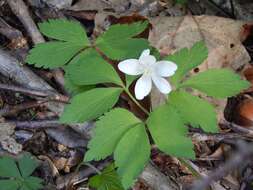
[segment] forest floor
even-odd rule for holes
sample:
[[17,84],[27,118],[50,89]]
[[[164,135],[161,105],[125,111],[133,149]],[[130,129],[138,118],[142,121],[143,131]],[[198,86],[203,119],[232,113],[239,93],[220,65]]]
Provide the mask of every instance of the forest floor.
[[[120,23],[129,23],[144,18],[149,20],[151,28],[147,36],[152,45],[160,50],[161,54],[166,55],[174,52],[184,47],[191,47],[197,40],[204,40],[207,45],[209,52],[208,60],[202,65],[191,72],[194,73],[206,70],[210,68],[228,68],[233,70],[253,84],[253,67],[251,66],[253,58],[253,0],[189,0],[183,4],[170,0],[29,0],[0,0],[0,120],[0,156],[9,155],[16,158],[24,152],[29,152],[40,161],[40,166],[35,170],[34,175],[44,179],[44,189],[88,189],[88,179],[95,174],[97,170],[102,170],[109,161],[106,160],[78,167],[83,159],[90,136],[90,132],[94,125],[93,121],[82,124],[64,125],[57,121],[65,104],[71,97],[64,85],[64,72],[60,69],[39,69],[25,63],[25,58],[32,47],[36,44],[47,41],[38,30],[38,23],[54,18],[66,18],[79,21],[86,30],[89,37],[94,38],[107,29],[110,25]],[[133,188],[135,190],[173,190],[186,189],[194,183],[200,190],[208,186],[213,190],[252,190],[253,170],[253,86],[240,94],[227,100],[220,100],[208,99],[216,106],[219,122],[220,133],[214,134],[209,134],[197,129],[191,129],[189,134],[192,138],[195,148],[196,160],[181,160],[164,154],[154,147],[152,151],[152,165],[148,166],[141,175]],[[151,96],[153,106],[159,105],[160,97],[154,92]]]

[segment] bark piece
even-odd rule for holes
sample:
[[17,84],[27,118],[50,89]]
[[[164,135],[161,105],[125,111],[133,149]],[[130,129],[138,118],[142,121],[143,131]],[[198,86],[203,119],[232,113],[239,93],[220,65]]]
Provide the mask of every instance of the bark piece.
[[163,174],[159,171],[153,166],[149,163],[145,168],[141,175],[140,174],[140,178],[144,180],[152,189],[157,190],[179,190],[180,188],[178,184],[176,184],[176,182],[172,180],[168,177]]
[[[11,79],[19,84],[24,87],[31,89],[46,91],[51,91],[57,94],[57,92],[42,79],[33,73],[29,68],[25,66],[8,52],[1,49],[0,50],[0,73],[4,76]],[[64,104],[56,102],[48,102],[47,105],[49,109],[58,114],[60,114],[63,110],[63,108]]]

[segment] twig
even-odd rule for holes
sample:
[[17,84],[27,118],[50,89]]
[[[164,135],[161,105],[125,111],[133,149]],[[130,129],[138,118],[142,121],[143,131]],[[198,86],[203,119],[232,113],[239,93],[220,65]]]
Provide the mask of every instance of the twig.
[[[57,120],[46,120],[28,121],[22,121],[6,120],[5,123],[9,123],[14,125],[19,129],[35,129],[51,128],[55,128],[64,126],[64,124],[59,122],[59,120],[55,119]],[[69,125],[72,129],[81,134],[87,134],[88,137],[89,135],[91,130],[94,126],[93,123],[87,123],[85,124],[73,124]]]
[[0,73],[4,76],[13,80],[20,84],[24,87],[31,89],[35,89],[45,91],[43,90],[50,91],[54,91],[55,93],[54,89],[50,86],[43,80],[36,75],[30,70],[28,68],[21,64],[21,62],[14,57],[8,52],[1,49],[0,50]]
[[30,89],[22,87],[20,87],[13,85],[1,84],[0,82],[0,89],[5,90],[7,90],[17,92],[23,93],[29,95],[44,97],[46,97],[52,94],[52,92],[50,91],[43,91]]
[[[30,35],[34,44],[42,43],[46,41],[44,39],[43,37],[32,19],[30,15],[27,7],[23,1],[24,0],[9,0],[8,3],[10,7],[14,13],[20,20]],[[63,72],[59,69],[54,69],[53,72],[54,77],[56,81],[60,86],[64,91],[63,82]]]
[[146,182],[152,189],[157,190],[177,190],[181,189],[179,185],[172,179],[166,176],[159,171],[155,166],[150,163],[147,165],[142,173],[139,178],[140,178]]
[[178,158],[178,159],[184,166],[188,168],[188,169],[192,174],[194,177],[198,178],[202,175],[196,170],[195,169],[195,168],[190,165],[192,164],[189,164],[189,160],[188,160],[184,158]]
[[223,16],[231,18],[235,18],[234,15],[228,12],[215,3],[213,0],[204,0],[204,2],[208,4],[208,5],[214,9],[215,9],[221,13],[223,14]]
[[124,88],[124,89],[127,94],[134,103],[146,114],[149,115],[149,111],[144,108],[133,96],[129,90],[125,87]]
[[3,116],[11,115],[23,110],[31,108],[40,106],[44,103],[48,101],[47,100],[41,101],[34,101],[26,103],[18,104],[20,105],[10,106],[6,106],[2,109],[0,111],[0,117]]
[[16,128],[23,129],[35,129],[51,127],[60,127],[64,124],[59,123],[59,121],[57,120],[43,120],[41,121],[18,121],[10,122],[8,123],[12,123],[16,125]]
[[230,4],[231,11],[232,17],[232,18],[236,19],[234,5],[233,0],[229,0]]
[[12,40],[16,38],[23,37],[22,33],[19,30],[15,29],[9,25],[1,18],[0,19],[0,33],[6,37],[10,40]]
[[33,121],[8,121],[7,119],[6,123],[14,124],[17,127],[15,128],[22,129],[38,129],[52,127],[60,127],[64,124],[61,123],[57,120],[49,120]]
[[27,7],[23,1],[24,0],[8,0],[7,2],[9,5],[11,9],[14,13],[19,19],[22,23],[27,31],[31,37],[34,44],[40,43],[45,41],[38,29],[31,17],[30,15]]
[[[197,10],[195,6],[194,8],[194,4],[196,7],[196,4],[200,4],[201,3],[206,8],[209,10],[214,10],[211,12],[215,13],[215,12],[217,13],[218,12],[220,16],[226,17],[233,18],[233,15],[229,13],[225,10],[221,8],[212,0],[203,0],[199,1],[193,0],[188,0],[188,7],[191,11],[192,13],[196,15],[197,14],[202,14],[205,12]],[[198,5],[199,8],[197,9],[203,9],[203,6],[199,5]]]
[[93,169],[97,174],[101,174],[102,172],[94,166],[93,165],[89,163],[85,163],[85,165]]
[[0,89],[5,90],[13,91],[23,93],[29,95],[42,97],[46,97],[47,99],[47,101],[56,101],[63,102],[67,103],[69,99],[68,97],[60,94],[57,94],[52,91],[46,91],[36,90],[20,87],[18,87],[13,85],[9,85],[3,84],[0,83]]
[[[11,56],[11,54],[1,49],[0,50],[0,73],[4,76],[11,79],[16,82],[22,86],[26,88],[31,89],[42,91],[50,91],[55,93],[55,95],[58,95],[58,93],[42,79],[36,75],[28,68],[20,63],[15,57]],[[47,107],[54,112],[58,114],[62,112],[63,108],[63,104],[57,103],[51,102],[53,103],[48,103]]]
[[242,165],[247,164],[249,163],[253,155],[253,143],[247,144],[244,142],[240,141],[239,143],[238,141],[238,152],[227,161],[224,165],[220,167],[208,174],[208,176],[207,176],[202,179],[195,182],[192,187],[191,190],[203,190],[207,188],[212,182],[222,179],[224,177],[230,172],[234,171],[234,170]]
[[230,128],[236,132],[242,133],[248,136],[249,137],[253,137],[253,130],[250,129],[246,127],[243,127],[234,123],[229,122],[224,120],[222,123]]
[[212,141],[217,142],[224,141],[230,139],[235,139],[239,140],[237,139],[248,140],[253,140],[249,138],[236,133],[231,133],[217,134],[213,134],[197,133],[190,133],[189,135],[193,140],[201,142],[202,141]]
[[[206,173],[207,172],[201,169],[195,164],[191,161],[188,161],[188,164],[191,165],[192,168],[194,168],[194,170],[198,172],[201,176],[202,177],[204,178],[205,177],[209,175]],[[225,190],[225,188],[220,184],[216,182],[212,182],[214,183],[210,184],[211,188],[205,189],[206,190],[212,190],[212,187],[215,187],[214,189],[221,190]]]
[[[73,174],[70,174],[63,176],[58,177],[56,181],[57,187],[57,189],[64,189],[70,184],[75,184],[75,185],[79,182],[84,180],[86,178],[92,175],[96,174],[96,170],[95,172],[94,169],[90,167],[85,167],[87,168],[82,169],[78,172]],[[98,166],[95,167],[99,170],[102,170],[107,164],[108,166],[108,161],[105,161],[100,163],[99,164]]]

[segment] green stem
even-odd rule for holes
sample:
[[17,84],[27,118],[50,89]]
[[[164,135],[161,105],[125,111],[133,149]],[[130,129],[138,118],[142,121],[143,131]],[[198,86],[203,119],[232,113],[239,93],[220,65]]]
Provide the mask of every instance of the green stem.
[[125,86],[124,89],[124,90],[135,104],[145,113],[148,115],[149,115],[149,111],[144,108],[133,96],[130,92]]
[[97,174],[101,174],[103,173],[91,164],[90,163],[86,163],[84,164],[94,170]]
[[182,158],[178,158],[179,161],[191,171],[192,175],[196,177],[196,178],[200,178],[202,176],[197,172],[199,171],[197,171],[188,163],[186,159]]

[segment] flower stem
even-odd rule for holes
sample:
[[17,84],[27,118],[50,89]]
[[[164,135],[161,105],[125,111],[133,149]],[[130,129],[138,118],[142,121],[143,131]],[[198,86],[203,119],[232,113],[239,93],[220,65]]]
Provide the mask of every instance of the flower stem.
[[182,158],[178,158],[178,159],[182,164],[188,168],[194,177],[200,178],[202,176],[197,172],[199,171],[197,171],[190,165],[186,159]]
[[86,163],[84,164],[94,170],[97,174],[102,174],[102,172],[96,168],[96,167],[89,163]]
[[149,111],[142,106],[133,96],[130,92],[126,87],[124,87],[124,91],[127,93],[130,98],[142,111],[148,115],[149,115]]

